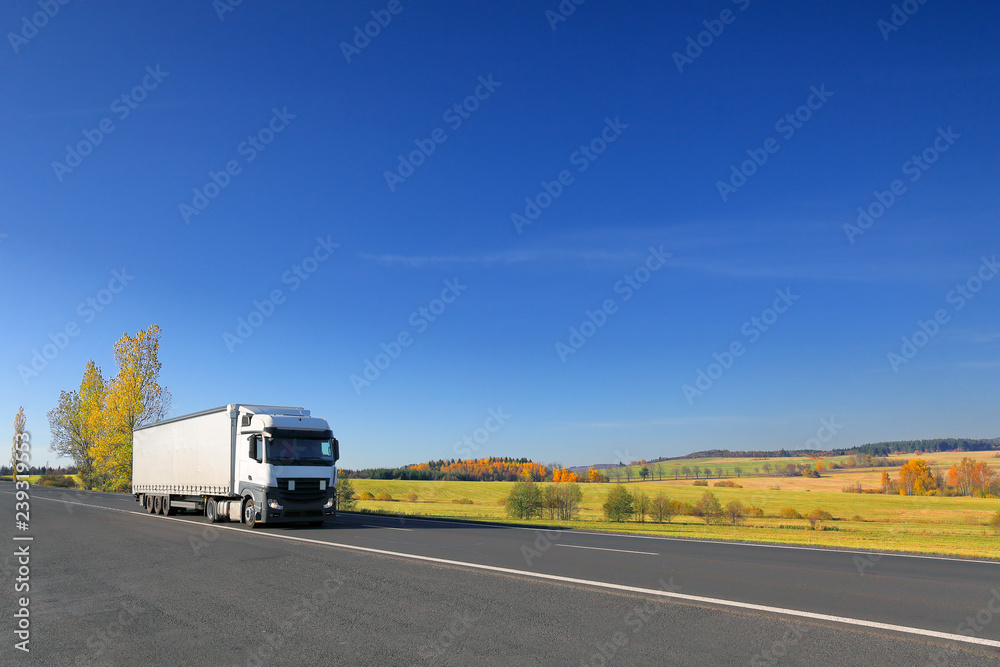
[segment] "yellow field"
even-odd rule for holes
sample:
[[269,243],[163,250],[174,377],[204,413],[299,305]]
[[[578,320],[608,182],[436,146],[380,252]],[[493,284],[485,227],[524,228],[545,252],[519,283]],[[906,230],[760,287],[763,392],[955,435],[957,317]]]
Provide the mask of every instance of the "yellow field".
[[[846,548],[945,554],[958,556],[1000,558],[1000,537],[984,524],[1000,509],[1000,499],[842,493],[842,487],[860,481],[865,488],[878,487],[882,468],[832,470],[820,478],[744,477],[735,481],[745,487],[737,489],[709,486],[693,487],[692,480],[637,482],[625,485],[632,491],[641,490],[652,496],[660,492],[672,499],[693,503],[707,490],[712,491],[723,505],[733,499],[764,509],[764,519],[749,519],[741,526],[707,525],[697,517],[676,516],[670,524],[640,523],[610,523],[603,520],[602,503],[613,484],[581,484],[584,497],[578,522],[561,522],[552,520],[518,521],[526,525],[561,525],[580,529],[759,542],[820,545]],[[358,501],[358,509],[412,515],[507,521],[504,506],[498,502],[509,492],[512,482],[451,482],[351,480],[357,492],[389,493],[394,501]],[[1000,468],[1000,459],[990,452],[926,454],[923,458],[934,468],[945,469],[964,455]],[[780,509],[790,506],[804,515],[817,508],[830,512],[836,519],[822,523],[821,530],[811,530],[808,520],[777,519]],[[452,500],[469,498],[474,504],[456,504]],[[406,499],[411,492],[419,497],[414,503]]]

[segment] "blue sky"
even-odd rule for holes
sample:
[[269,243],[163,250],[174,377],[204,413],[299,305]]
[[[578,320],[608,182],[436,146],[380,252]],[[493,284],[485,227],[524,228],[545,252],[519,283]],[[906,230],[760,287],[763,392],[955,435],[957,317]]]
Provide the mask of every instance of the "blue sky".
[[[838,425],[825,447],[924,437],[997,437],[1000,285],[992,260],[999,251],[1000,9],[994,2],[911,4],[905,22],[890,3],[585,2],[558,21],[559,2],[431,2],[243,3],[223,12],[221,2],[66,4],[45,18],[38,2],[15,0],[0,10],[3,156],[0,178],[2,303],[0,413],[7,424],[24,405],[38,463],[49,461],[46,414],[62,389],[75,389],[89,358],[113,374],[112,346],[120,335],[157,323],[163,330],[161,360],[175,415],[231,402],[303,405],[331,421],[348,468],[456,457],[466,436],[465,454],[519,456],[571,465],[684,454],[699,449],[805,448],[827,419]],[[76,331],[37,374],[24,371],[68,325]]]

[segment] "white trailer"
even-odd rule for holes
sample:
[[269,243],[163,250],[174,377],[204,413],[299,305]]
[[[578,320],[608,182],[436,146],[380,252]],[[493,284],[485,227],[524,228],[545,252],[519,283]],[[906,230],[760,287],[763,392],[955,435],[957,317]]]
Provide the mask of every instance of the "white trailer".
[[213,522],[224,520],[241,521],[250,527],[259,523],[307,522],[316,526],[336,514],[336,462],[339,458],[339,444],[325,419],[312,417],[309,411],[299,407],[230,404],[222,407],[165,420],[135,429],[133,435],[133,496],[150,513],[173,514],[182,509],[202,512]]

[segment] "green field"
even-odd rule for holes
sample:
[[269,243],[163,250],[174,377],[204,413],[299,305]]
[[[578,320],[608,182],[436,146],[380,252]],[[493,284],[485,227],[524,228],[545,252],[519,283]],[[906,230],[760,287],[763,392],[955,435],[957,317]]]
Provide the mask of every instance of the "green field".
[[[672,499],[693,503],[707,490],[712,491],[723,505],[733,499],[764,509],[765,518],[747,520],[742,526],[707,525],[698,517],[678,516],[669,524],[646,522],[611,523],[604,520],[601,505],[613,484],[580,484],[584,495],[579,521],[563,522],[548,519],[516,522],[527,525],[558,525],[590,530],[775,543],[808,544],[848,548],[1000,558],[1000,537],[984,524],[1000,509],[1000,500],[984,498],[917,496],[842,493],[841,486],[859,481],[866,487],[877,487],[882,468],[836,470],[819,479],[760,477],[738,479],[745,488],[693,487],[692,480],[635,482],[625,485],[631,490],[642,490],[651,496],[661,492]],[[394,501],[358,501],[359,510],[422,516],[508,521],[502,501],[513,483],[505,482],[388,481],[352,480],[357,492],[389,493]],[[779,519],[779,511],[790,506],[804,515],[817,508],[831,513],[836,520],[821,523],[822,530],[812,530],[807,520]],[[929,455],[925,458],[935,467],[946,466],[962,456],[950,453]],[[983,460],[988,455],[991,466],[999,463],[991,453],[978,453]],[[473,504],[458,504],[451,501],[468,498]],[[406,499],[411,492],[419,497],[414,502]]]

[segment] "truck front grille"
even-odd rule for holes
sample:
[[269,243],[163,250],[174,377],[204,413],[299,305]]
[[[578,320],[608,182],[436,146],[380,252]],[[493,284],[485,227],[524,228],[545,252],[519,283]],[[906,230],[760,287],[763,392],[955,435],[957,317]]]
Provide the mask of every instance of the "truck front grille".
[[[322,501],[327,498],[328,491],[320,489],[320,479],[309,479],[277,478],[277,485],[279,493],[282,502],[301,503],[310,503]],[[289,490],[289,481],[294,481],[294,490]]]

